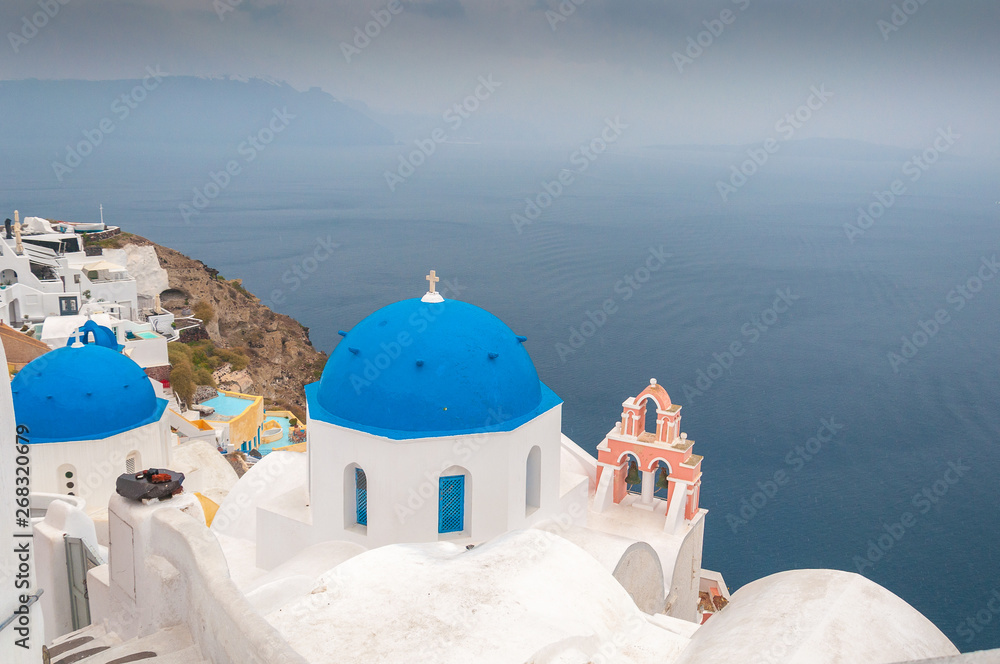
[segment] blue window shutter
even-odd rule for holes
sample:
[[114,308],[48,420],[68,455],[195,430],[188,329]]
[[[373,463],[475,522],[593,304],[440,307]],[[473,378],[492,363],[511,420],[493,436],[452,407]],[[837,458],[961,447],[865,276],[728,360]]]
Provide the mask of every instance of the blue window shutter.
[[367,481],[365,473],[362,469],[356,468],[355,476],[356,482],[356,512],[357,524],[367,526]]
[[439,533],[461,532],[464,528],[464,475],[441,477],[439,483]]

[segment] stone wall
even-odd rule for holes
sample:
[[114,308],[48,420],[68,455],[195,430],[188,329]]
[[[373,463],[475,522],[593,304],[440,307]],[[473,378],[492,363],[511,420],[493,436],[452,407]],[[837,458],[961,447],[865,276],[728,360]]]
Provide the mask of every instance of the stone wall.
[[121,229],[117,227],[100,232],[84,234],[85,242],[88,243],[93,243],[112,238],[121,234]]
[[171,368],[170,365],[160,365],[162,366],[148,367],[144,370],[147,376],[148,376],[152,379],[160,382],[169,380],[170,372]]

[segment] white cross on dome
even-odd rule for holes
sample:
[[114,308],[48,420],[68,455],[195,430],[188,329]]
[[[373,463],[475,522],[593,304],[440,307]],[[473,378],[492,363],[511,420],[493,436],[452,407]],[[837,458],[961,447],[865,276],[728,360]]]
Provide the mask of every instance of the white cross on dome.
[[436,283],[440,281],[440,278],[436,275],[436,271],[432,269],[425,278],[429,283],[429,289],[425,295],[421,298],[421,302],[436,303],[445,301],[441,294],[436,291]]

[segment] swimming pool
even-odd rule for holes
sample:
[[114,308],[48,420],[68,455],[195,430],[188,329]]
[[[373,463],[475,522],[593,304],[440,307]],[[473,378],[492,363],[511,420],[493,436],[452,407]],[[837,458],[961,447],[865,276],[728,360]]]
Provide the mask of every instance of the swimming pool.
[[271,416],[267,416],[265,421],[276,421],[281,427],[283,436],[279,439],[270,443],[263,443],[258,448],[262,456],[270,453],[273,449],[283,447],[292,444],[289,435],[289,418],[285,417]]
[[[254,402],[253,400],[234,397],[219,393],[217,397],[202,402],[201,405],[212,407],[218,415],[233,417],[240,415],[246,411]],[[207,418],[211,419],[212,415]]]

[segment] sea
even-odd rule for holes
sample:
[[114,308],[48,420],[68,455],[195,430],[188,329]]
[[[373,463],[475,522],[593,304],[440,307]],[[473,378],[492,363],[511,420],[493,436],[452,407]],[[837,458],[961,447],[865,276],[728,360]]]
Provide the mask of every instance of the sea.
[[526,341],[541,379],[563,399],[563,432],[591,453],[619,418],[622,402],[656,379],[682,407],[682,428],[704,459],[701,506],[708,509],[703,566],[722,572],[731,590],[783,569],[830,568],[857,572],[886,587],[927,616],[963,651],[1000,647],[1000,618],[988,605],[1000,588],[1000,277],[1000,192],[997,164],[948,154],[914,163],[923,151],[790,145],[753,166],[744,147],[616,147],[582,160],[575,146],[445,144],[423,159],[412,157],[413,144],[367,148],[283,147],[277,141],[248,164],[239,154],[170,145],[136,154],[100,149],[59,180],[50,163],[59,153],[9,155],[0,164],[0,193],[9,211],[72,221],[96,221],[102,204],[106,221],[202,260],[307,327],[317,348],[332,352],[344,331],[387,303],[424,294],[431,268],[446,294],[492,311]]

